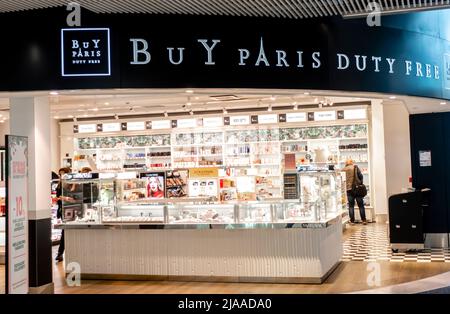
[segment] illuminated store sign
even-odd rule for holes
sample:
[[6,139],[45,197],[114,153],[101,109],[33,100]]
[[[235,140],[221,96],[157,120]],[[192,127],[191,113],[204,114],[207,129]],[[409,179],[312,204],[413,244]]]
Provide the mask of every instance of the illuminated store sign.
[[151,121],[151,129],[157,130],[158,129],[170,129],[171,127],[171,120],[160,120],[156,121]]
[[107,28],[74,28],[72,29],[61,29],[61,46],[62,76],[67,77],[98,76],[111,76],[110,30]]
[[97,130],[97,125],[95,124],[86,124],[84,125],[78,125],[78,133],[95,133]]
[[321,111],[319,112],[315,112],[314,115],[314,121],[331,121],[336,120],[336,111]]
[[145,130],[145,122],[128,122],[127,125],[127,130],[130,131],[138,131]]
[[203,127],[218,127],[223,126],[224,122],[222,117],[211,117],[207,118],[204,118],[203,121]]
[[290,123],[297,122],[306,122],[307,120],[307,116],[306,112],[300,112],[296,113],[287,113],[286,116],[286,122]]
[[181,119],[177,121],[177,128],[194,128],[198,126],[197,123],[197,119]]
[[105,132],[117,132],[121,130],[121,124],[119,123],[106,123],[102,125],[102,131]]
[[259,115],[258,118],[258,123],[261,124],[270,124],[277,123],[278,121],[278,115],[276,114],[269,114],[265,115]]
[[250,116],[246,115],[248,116],[234,116],[230,117],[229,124],[229,125],[234,126],[245,125],[249,125],[250,123]]
[[344,110],[344,119],[348,120],[367,119],[367,113],[366,109],[350,109],[348,110]]

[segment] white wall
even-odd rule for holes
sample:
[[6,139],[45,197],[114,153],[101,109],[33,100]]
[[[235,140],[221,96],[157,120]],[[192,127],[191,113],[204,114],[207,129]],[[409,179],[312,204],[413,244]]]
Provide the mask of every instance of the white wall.
[[409,187],[409,178],[411,174],[410,133],[409,122],[409,113],[404,104],[395,104],[384,104],[383,108],[385,147],[386,173],[387,182],[386,180],[387,195],[388,197],[394,194],[402,193],[402,189]]
[[56,120],[52,119],[51,124],[50,134],[51,136],[51,167],[52,171],[58,173],[58,171],[61,167],[60,154],[61,145],[60,144],[60,129],[59,122]]
[[372,111],[371,128],[372,133],[371,136],[371,158],[372,188],[371,190],[373,194],[372,197],[375,214],[388,214],[388,207],[386,183],[385,143],[384,128],[384,122],[383,105],[381,100],[374,100],[372,103],[371,113]]

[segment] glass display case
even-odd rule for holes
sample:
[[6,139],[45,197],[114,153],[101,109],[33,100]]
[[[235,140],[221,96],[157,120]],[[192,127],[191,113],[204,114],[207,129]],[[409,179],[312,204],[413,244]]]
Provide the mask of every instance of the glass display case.
[[102,223],[102,212],[112,212],[115,205],[115,190],[114,186],[115,182],[113,179],[100,179],[99,174],[91,173],[73,174],[65,175],[62,182],[63,221],[66,223]]
[[311,214],[315,215],[312,219],[317,220],[327,219],[337,215],[342,211],[342,177],[341,173],[333,171],[307,171],[299,173],[300,208],[298,208],[300,216]]
[[219,224],[223,225],[244,224],[273,224],[323,222],[339,216],[342,208],[341,177],[339,173],[331,172],[299,172],[300,199],[285,200],[281,199],[240,199],[228,201],[210,197],[184,198],[159,198],[151,197],[148,193],[147,182],[149,173],[141,174],[129,178],[117,179],[101,179],[92,174],[79,174],[67,176],[63,181],[63,207],[64,223],[70,224],[137,224],[176,225]]

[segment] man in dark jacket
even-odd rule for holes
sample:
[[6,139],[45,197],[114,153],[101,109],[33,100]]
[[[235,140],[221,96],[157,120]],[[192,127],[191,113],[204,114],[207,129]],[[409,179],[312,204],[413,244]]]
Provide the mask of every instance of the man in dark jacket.
[[355,200],[358,205],[360,213],[361,221],[362,219],[363,224],[367,224],[365,210],[364,201],[362,197],[357,197],[353,195],[352,190],[355,182],[355,172],[356,170],[356,175],[360,182],[363,183],[363,175],[358,167],[354,164],[353,160],[349,159],[346,163],[345,167],[343,170],[346,175],[346,184],[347,196],[349,207],[350,222],[353,223],[355,222],[355,216],[354,214]]

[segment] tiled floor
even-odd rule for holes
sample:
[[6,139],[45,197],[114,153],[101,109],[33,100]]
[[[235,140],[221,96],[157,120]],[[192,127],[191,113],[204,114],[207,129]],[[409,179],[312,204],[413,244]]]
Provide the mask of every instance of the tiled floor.
[[369,224],[365,226],[360,226],[356,225],[351,227],[356,229],[348,239],[344,242],[343,251],[343,261],[360,261],[369,262],[378,261],[401,262],[416,262],[420,263],[441,262],[450,263],[450,249],[428,249],[417,251],[413,251],[393,253],[389,244],[388,231],[388,225],[380,224]]

